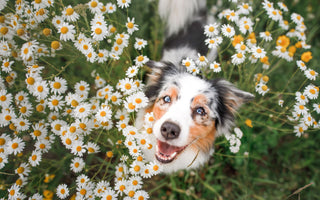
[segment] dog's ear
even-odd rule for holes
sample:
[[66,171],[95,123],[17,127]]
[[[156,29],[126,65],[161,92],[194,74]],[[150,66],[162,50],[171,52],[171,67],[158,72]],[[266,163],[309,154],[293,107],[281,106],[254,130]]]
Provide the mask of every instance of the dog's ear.
[[225,80],[222,79],[212,80],[212,86],[216,92],[217,96],[217,105],[216,103],[217,119],[216,123],[217,125],[217,135],[228,134],[229,134],[230,129],[234,124],[234,116],[241,105],[254,99],[254,95],[248,92],[239,89],[229,82]]
[[175,74],[177,72],[177,68],[173,64],[169,62],[157,61],[151,61],[153,60],[146,62],[146,66],[150,68],[152,72],[148,73],[148,78],[146,86],[147,86],[145,92],[146,95],[152,103],[157,97],[162,87],[165,83],[165,78],[166,76]]

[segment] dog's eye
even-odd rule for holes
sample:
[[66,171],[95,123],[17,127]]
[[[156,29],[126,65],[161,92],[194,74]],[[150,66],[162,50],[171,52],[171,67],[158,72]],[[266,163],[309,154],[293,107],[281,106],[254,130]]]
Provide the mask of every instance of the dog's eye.
[[206,113],[204,108],[203,107],[199,107],[196,109],[196,113],[202,116],[204,116]]
[[164,95],[163,100],[165,103],[170,103],[171,101],[171,100],[170,96],[165,96]]

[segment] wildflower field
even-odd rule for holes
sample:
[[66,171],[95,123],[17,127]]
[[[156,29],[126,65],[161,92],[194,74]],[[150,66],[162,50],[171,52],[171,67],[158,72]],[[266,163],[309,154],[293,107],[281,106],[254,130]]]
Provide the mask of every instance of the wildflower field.
[[206,43],[210,49],[217,48],[219,53],[214,61],[209,61],[205,55],[199,55],[198,61],[187,58],[181,62],[191,74],[200,73],[208,79],[219,78],[227,79],[238,87],[255,95],[254,101],[244,105],[236,116],[236,125],[230,135],[217,138],[213,155],[209,162],[198,170],[180,171],[170,175],[161,174],[162,165],[145,160],[142,151],[154,148],[149,139],[154,121],[153,113],[146,113],[143,130],[138,130],[135,126],[136,112],[148,105],[148,99],[143,92],[147,72],[146,61],[160,59],[165,27],[157,14],[157,1],[147,0],[80,0],[18,0],[14,1],[0,0],[0,199],[109,199],[220,199],[320,199],[320,102],[319,98],[320,48],[320,16],[318,2],[313,0],[273,1],[208,0],[208,14],[215,17],[217,22],[205,25]]

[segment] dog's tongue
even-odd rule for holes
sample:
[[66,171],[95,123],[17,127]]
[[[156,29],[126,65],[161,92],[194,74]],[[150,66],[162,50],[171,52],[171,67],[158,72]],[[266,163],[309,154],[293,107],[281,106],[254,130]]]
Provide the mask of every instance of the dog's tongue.
[[184,148],[182,147],[178,147],[167,144],[169,143],[162,142],[158,140],[158,147],[160,152],[165,155],[171,155],[175,152],[177,152],[181,150],[182,149]]

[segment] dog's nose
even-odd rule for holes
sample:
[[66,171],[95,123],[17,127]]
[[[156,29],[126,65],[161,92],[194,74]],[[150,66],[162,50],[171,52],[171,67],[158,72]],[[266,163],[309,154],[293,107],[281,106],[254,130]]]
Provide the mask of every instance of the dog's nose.
[[177,124],[170,122],[167,121],[163,123],[161,127],[161,133],[163,137],[167,140],[169,140],[177,138],[179,136],[180,132],[181,131],[179,126]]

